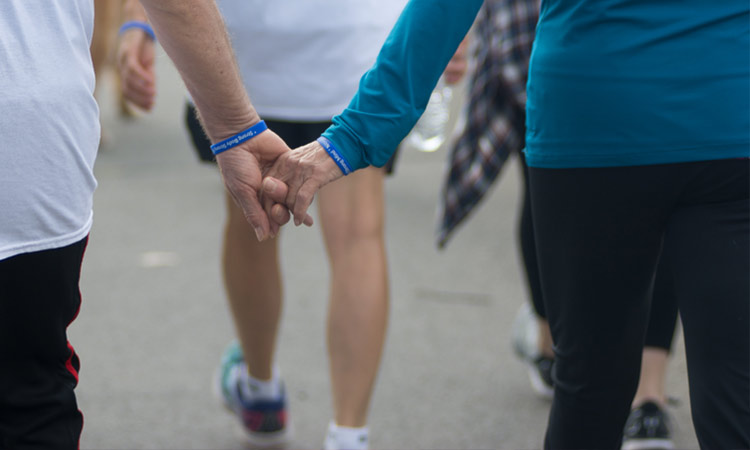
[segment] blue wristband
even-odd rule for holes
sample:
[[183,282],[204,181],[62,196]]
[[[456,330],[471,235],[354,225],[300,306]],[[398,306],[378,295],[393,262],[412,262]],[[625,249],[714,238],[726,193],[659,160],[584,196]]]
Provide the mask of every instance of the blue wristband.
[[127,21],[120,27],[119,32],[120,36],[127,30],[135,28],[143,30],[152,40],[156,41],[156,36],[154,31],[150,24],[140,21]]
[[229,138],[214,144],[210,147],[214,155],[217,155],[223,152],[239,145],[244,142],[249,140],[268,129],[266,124],[262,119],[261,121],[247,129]]
[[342,171],[344,175],[348,175],[352,172],[351,168],[348,163],[341,155],[338,151],[333,143],[325,137],[321,136],[316,141],[321,144],[328,154],[334,161]]

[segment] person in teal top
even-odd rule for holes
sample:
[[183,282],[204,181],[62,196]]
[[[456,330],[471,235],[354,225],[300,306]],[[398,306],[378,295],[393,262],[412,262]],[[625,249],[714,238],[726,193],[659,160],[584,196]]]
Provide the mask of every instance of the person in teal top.
[[[745,0],[673,2],[662,0],[544,0],[528,76],[526,156],[542,286],[555,348],[554,395],[545,442],[547,448],[620,448],[624,423],[637,385],[650,296],[656,265],[663,248],[673,259],[671,274],[684,328],[693,421],[702,448],[750,448],[750,60],[750,4]],[[288,208],[299,226],[318,187],[366,165],[382,165],[421,114],[440,73],[468,29],[482,2],[478,0],[412,0],[403,12],[372,69],[363,76],[358,93],[318,141],[281,156],[265,174],[262,193],[265,211],[278,227],[289,219]]]

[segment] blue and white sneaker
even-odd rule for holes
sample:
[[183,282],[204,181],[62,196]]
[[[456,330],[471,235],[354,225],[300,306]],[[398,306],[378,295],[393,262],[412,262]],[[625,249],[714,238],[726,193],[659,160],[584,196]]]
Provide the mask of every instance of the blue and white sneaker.
[[239,418],[248,439],[253,445],[266,447],[279,445],[287,441],[290,437],[290,429],[287,419],[286,394],[282,384],[281,396],[276,400],[260,399],[246,399],[247,395],[243,395],[241,383],[246,379],[242,376],[247,371],[241,347],[237,341],[232,341],[223,354],[220,367],[215,380],[215,389],[219,394],[225,408]]

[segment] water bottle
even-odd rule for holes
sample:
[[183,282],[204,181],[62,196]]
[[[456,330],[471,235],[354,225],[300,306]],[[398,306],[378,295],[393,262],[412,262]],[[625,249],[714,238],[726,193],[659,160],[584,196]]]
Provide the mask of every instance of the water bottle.
[[447,84],[441,76],[437,85],[431,95],[427,105],[425,111],[407,137],[407,142],[412,146],[418,150],[426,152],[432,152],[437,150],[444,143],[451,131],[448,126],[451,116],[450,112],[453,93],[453,87]]

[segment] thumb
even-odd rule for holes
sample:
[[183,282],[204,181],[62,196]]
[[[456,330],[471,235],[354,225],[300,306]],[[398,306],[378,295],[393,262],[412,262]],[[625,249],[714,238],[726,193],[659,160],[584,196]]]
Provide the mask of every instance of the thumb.
[[288,186],[283,182],[275,178],[271,177],[267,177],[263,179],[262,186],[262,194],[269,199],[277,203],[284,203],[288,192]]

